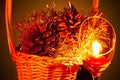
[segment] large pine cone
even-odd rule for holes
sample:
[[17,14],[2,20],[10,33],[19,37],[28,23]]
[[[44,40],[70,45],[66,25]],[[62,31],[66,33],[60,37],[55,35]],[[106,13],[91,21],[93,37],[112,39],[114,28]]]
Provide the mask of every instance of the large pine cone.
[[[28,20],[25,21],[25,20],[21,22],[18,23],[16,27],[20,30],[18,31],[21,31],[22,35],[20,38],[20,51],[27,53],[29,53],[39,55],[50,56],[55,54],[55,48],[57,45],[59,37],[57,27],[55,25],[55,20],[56,15],[54,13],[54,16],[47,16],[47,14],[43,11],[39,11],[41,12],[37,12],[31,15],[28,19]],[[53,15],[53,13],[49,13],[52,15]]]

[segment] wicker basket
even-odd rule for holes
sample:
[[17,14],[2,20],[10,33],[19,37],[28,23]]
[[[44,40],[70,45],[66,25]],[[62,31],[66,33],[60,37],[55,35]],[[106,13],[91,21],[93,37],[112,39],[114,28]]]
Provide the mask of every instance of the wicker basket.
[[[6,18],[6,27],[7,37],[9,49],[13,59],[14,62],[15,60],[17,70],[18,78],[18,80],[74,80],[76,79],[76,75],[78,70],[80,66],[80,64],[78,64],[74,63],[73,65],[69,65],[69,59],[64,58],[60,60],[55,58],[39,56],[27,54],[16,51],[14,45],[13,46],[13,41],[11,36],[12,34],[11,35],[12,25],[12,13],[11,15],[12,9],[12,0],[6,0],[5,14]],[[93,2],[92,15],[98,12],[98,0],[93,0]]]
[[76,64],[72,65],[66,65],[61,62],[60,62],[54,58],[46,57],[42,57],[34,55],[30,55],[23,53],[17,52],[17,55],[12,56],[16,64],[17,71],[18,75],[18,80],[75,80],[76,78],[77,72],[80,66]]
[[62,59],[58,59],[49,57],[32,55],[19,52],[15,50],[15,49],[11,35],[12,25],[11,21],[12,17],[11,19],[12,0],[6,0],[6,6],[5,10],[6,20],[6,28],[8,44],[11,56],[12,56],[12,58],[16,65],[18,77],[18,80],[74,80],[76,79],[76,75],[79,68],[79,64],[76,64],[76,63],[72,65],[70,64],[69,66],[69,59],[64,58]]

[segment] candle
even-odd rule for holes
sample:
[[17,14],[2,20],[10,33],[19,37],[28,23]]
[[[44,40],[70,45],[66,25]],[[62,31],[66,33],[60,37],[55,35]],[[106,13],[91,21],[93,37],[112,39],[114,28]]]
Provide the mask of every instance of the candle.
[[93,42],[92,45],[92,51],[89,56],[84,62],[84,65],[86,68],[87,69],[91,72],[92,72],[93,75],[100,75],[101,72],[105,70],[108,66],[109,65],[109,61],[108,61],[107,57],[106,57],[100,53],[102,53],[102,46],[97,40]]
[[108,64],[108,61],[106,57],[102,56],[98,57],[90,56],[85,62],[89,65],[96,67],[99,67],[105,65],[107,62]]
[[93,75],[98,75],[98,77],[101,73],[102,72],[108,67],[109,63],[107,58],[103,56],[98,57],[92,56],[90,56],[86,61],[85,59],[84,65],[88,71],[89,70]]
[[86,63],[90,65],[95,67],[99,67],[104,65],[108,62],[107,58],[103,55],[100,54],[101,50],[102,52],[102,47],[100,43],[99,43],[97,40],[93,42],[92,47],[93,53],[90,53],[93,55],[90,55],[88,59],[87,58]]

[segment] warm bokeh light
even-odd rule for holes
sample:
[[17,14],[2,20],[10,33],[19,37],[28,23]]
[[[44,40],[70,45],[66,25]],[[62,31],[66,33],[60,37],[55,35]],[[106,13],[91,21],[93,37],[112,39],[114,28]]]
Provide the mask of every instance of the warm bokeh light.
[[97,40],[95,41],[94,41],[92,45],[93,53],[95,56],[99,56],[99,54],[101,49],[101,45]]

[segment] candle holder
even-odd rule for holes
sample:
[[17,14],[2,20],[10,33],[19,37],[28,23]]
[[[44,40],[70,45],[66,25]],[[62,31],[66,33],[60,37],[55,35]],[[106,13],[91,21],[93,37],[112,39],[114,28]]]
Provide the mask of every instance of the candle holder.
[[99,10],[98,8],[99,4],[99,0],[93,0],[93,6],[92,10],[91,17],[89,17],[85,20],[83,22],[80,27],[79,36],[80,41],[79,39],[81,52],[84,54],[86,54],[86,58],[87,59],[83,60],[84,64],[84,67],[92,74],[93,80],[100,80],[100,77],[102,73],[110,64],[113,58],[115,49],[116,39],[116,34],[114,29],[110,22],[106,19],[101,16],[101,14],[98,15]]
[[105,19],[99,16],[90,16],[92,17],[88,17],[81,25],[80,30],[80,44],[82,53],[85,53],[87,57],[85,61],[84,59],[84,66],[93,76],[93,80],[100,80],[100,76],[103,71],[109,66],[113,58],[115,49],[116,38],[116,34],[114,29],[112,25]]

